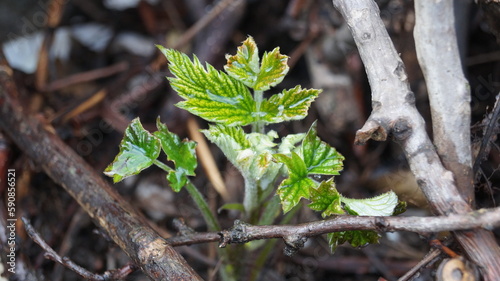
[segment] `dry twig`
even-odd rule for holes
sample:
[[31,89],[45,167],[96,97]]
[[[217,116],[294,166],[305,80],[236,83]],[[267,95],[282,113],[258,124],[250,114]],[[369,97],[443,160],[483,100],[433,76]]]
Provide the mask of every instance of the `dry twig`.
[[102,274],[95,274],[80,266],[75,263],[70,259],[66,257],[62,257],[57,254],[43,239],[26,218],[22,218],[25,228],[30,238],[41,247],[45,252],[44,256],[49,259],[54,261],[66,267],[81,276],[87,280],[95,281],[118,280],[122,280],[131,273],[138,269],[135,265],[129,264],[119,269],[107,271]]
[[367,216],[338,216],[331,219],[311,222],[294,225],[252,225],[244,223],[240,221],[236,221],[234,226],[230,229],[219,232],[191,233],[166,239],[169,244],[173,246],[178,246],[214,242],[221,242],[221,248],[231,243],[244,243],[255,240],[277,238],[281,238],[290,241],[307,238],[333,232],[355,230],[373,230],[381,232],[400,231],[408,231],[420,233],[432,233],[446,231],[477,229],[492,229],[500,226],[500,207],[492,209],[484,209],[478,210],[465,214],[455,214],[447,216],[423,217],[389,217]]

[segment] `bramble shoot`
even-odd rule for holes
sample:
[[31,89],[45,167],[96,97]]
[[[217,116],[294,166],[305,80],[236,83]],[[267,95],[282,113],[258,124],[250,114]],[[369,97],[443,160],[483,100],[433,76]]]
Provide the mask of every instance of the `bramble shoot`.
[[[175,50],[157,46],[169,62],[169,68],[173,76],[167,78],[174,90],[184,99],[176,105],[210,122],[209,128],[202,131],[208,139],[219,147],[227,158],[242,174],[245,184],[245,193],[242,205],[231,204],[232,209],[244,210],[242,217],[252,223],[261,223],[270,221],[261,213],[265,202],[279,202],[284,213],[291,211],[303,198],[309,200],[309,208],[319,212],[324,218],[337,215],[386,216],[393,215],[398,204],[397,196],[391,192],[367,199],[351,199],[342,196],[336,189],[334,178],[342,170],[344,157],[334,148],[319,139],[315,121],[307,132],[285,136],[280,139],[276,131],[266,130],[266,125],[305,118],[311,104],[322,91],[315,89],[303,89],[300,85],[265,98],[264,92],[279,84],[289,71],[287,64],[288,57],[280,53],[279,47],[259,57],[259,51],[252,37],[248,37],[237,50],[236,55],[226,55],[227,63],[221,71],[208,64],[203,65],[194,54],[192,58]],[[154,164],[168,172],[166,178],[174,191],[178,192],[185,186],[189,188],[191,194],[199,197],[196,202],[214,229],[218,224],[189,180],[189,176],[195,176],[194,171],[197,165],[194,142],[181,139],[157,119],[157,132],[151,133],[145,130],[138,119],[134,119],[127,129],[120,145],[120,151],[113,162],[106,168],[105,173],[117,182],[129,176],[135,175]],[[328,240],[332,249],[341,243],[348,242],[355,246],[378,242],[378,233],[371,231],[346,231],[329,234]],[[158,159],[162,150],[167,156],[166,160],[173,162],[173,169]],[[332,176],[322,181],[317,181],[315,175]],[[244,126],[251,126],[251,132],[246,134]],[[276,193],[280,200],[268,200]]]

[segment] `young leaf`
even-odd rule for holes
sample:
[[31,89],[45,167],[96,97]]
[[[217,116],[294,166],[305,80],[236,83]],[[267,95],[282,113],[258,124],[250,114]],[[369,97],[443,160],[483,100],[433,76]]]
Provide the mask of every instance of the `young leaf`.
[[297,149],[296,144],[300,142],[304,139],[305,135],[304,133],[301,133],[297,134],[290,134],[282,138],[281,144],[280,144],[278,149],[278,153],[285,154],[290,154],[292,150],[293,151]]
[[209,121],[216,122],[231,126],[236,125],[248,125],[258,119],[255,117],[256,105],[248,88],[241,82],[231,77],[223,72],[218,71],[212,66],[206,63],[206,70],[195,55],[191,61],[188,56],[172,49],[166,49],[161,46],[157,46],[167,58],[169,62],[169,68],[175,77],[168,77],[172,87],[185,101],[179,102],[177,106],[184,109]]
[[303,119],[307,114],[311,104],[321,92],[321,90],[315,89],[302,89],[300,85],[286,91],[285,89],[281,94],[275,94],[268,99],[263,101],[260,110],[266,114],[262,118],[262,120],[268,123],[277,123],[286,121]]
[[245,178],[251,178],[259,181],[262,188],[266,188],[272,181],[279,171],[281,165],[277,164],[272,161],[272,154],[275,152],[271,149],[276,145],[273,141],[278,135],[272,130],[268,134],[252,133],[246,135],[241,127],[230,127],[222,125],[210,125],[208,130],[202,131],[209,140],[214,143],[220,148],[231,163],[238,168]]
[[230,55],[226,55],[227,63],[224,68],[229,75],[234,78],[244,83],[247,87],[253,88],[257,81],[258,76],[260,69],[257,44],[250,35],[242,44],[241,46],[237,48],[237,54],[232,56]]
[[[247,140],[246,135],[242,128],[237,126],[231,127],[226,126],[222,125],[209,125],[209,130],[201,130],[209,140],[217,145],[232,164],[236,166],[237,160],[242,151],[251,148],[251,143]],[[249,153],[253,151],[250,149]]]
[[282,82],[282,81],[289,70],[287,63],[288,59],[288,56],[280,54],[278,47],[269,52],[264,53],[262,60],[262,64],[260,70],[257,81],[253,88],[256,90],[264,91],[268,90],[273,87]]
[[301,198],[310,199],[310,190],[316,186],[316,183],[311,179],[307,177],[307,169],[303,160],[295,152],[291,152],[291,157],[281,154],[274,154],[273,157],[280,162],[284,163],[287,167],[289,172],[289,178],[282,181],[278,188],[277,192],[281,200],[281,202],[284,213],[289,211],[298,204]]
[[342,197],[341,200],[344,205],[347,212],[352,215],[369,216],[389,216],[393,214],[395,208],[398,204],[398,198],[396,194],[392,191],[391,191],[375,197],[366,199],[353,199]]
[[113,178],[114,183],[121,181],[124,178],[130,176],[135,175],[152,165],[159,155],[160,151],[160,141],[147,131],[145,130],[140,122],[139,118],[135,118],[127,128],[120,144],[120,151],[111,164],[105,169],[104,174]]
[[283,80],[289,69],[287,63],[288,57],[279,53],[279,48],[275,48],[273,51],[264,53],[262,60],[262,65],[259,65],[258,49],[254,40],[250,35],[238,49],[236,55],[226,55],[227,63],[224,68],[230,76],[242,82],[247,86],[258,91],[265,91],[278,84]]
[[175,134],[170,132],[165,124],[162,123],[158,117],[157,124],[158,131],[153,134],[159,139],[163,150],[167,156],[168,160],[173,161],[175,165],[175,170],[170,171],[167,175],[167,178],[173,190],[177,192],[186,184],[188,180],[187,176],[194,176],[195,172],[194,171],[197,165],[196,153],[195,152],[196,143],[193,141],[186,141],[188,140],[181,141],[179,137]]
[[[340,200],[344,205],[345,210],[351,215],[372,216],[386,216],[393,215],[395,208],[398,204],[398,199],[395,193],[391,191],[373,198],[365,199],[350,199],[341,196]],[[343,232],[328,233],[328,240],[333,253],[338,245],[348,242],[354,247],[364,246],[364,245],[369,244],[378,243],[379,234],[374,231],[347,231]]]
[[407,203],[404,201],[399,201],[395,208],[394,207],[394,211],[392,215],[395,216],[403,213],[406,212],[407,207]]
[[338,246],[346,242],[350,243],[354,247],[361,247],[365,246],[369,244],[374,244],[378,243],[379,235],[377,232],[373,231],[356,230],[354,231],[347,231],[328,233],[327,235],[327,239],[331,249],[332,253],[335,251]]
[[313,210],[318,211],[323,211],[321,215],[324,218],[331,215],[341,214],[345,213],[341,205],[341,196],[337,190],[332,176],[329,180],[321,182],[318,188],[310,190],[311,196],[310,198],[311,202],[308,206]]
[[333,148],[321,140],[317,135],[316,126],[316,122],[314,122],[311,127],[302,143],[302,151],[305,164],[308,170],[308,174],[338,175],[341,170],[342,170],[344,157]]

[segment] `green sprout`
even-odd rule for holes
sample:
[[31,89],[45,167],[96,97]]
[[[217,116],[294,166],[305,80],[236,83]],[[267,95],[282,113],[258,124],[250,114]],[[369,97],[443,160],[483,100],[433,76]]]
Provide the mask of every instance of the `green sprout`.
[[[251,223],[272,223],[279,213],[266,214],[266,210],[279,210],[279,203],[283,212],[287,213],[296,207],[303,198],[310,201],[309,208],[319,212],[324,218],[344,214],[366,216],[388,216],[394,214],[398,199],[394,192],[389,192],[370,199],[352,199],[344,197],[337,191],[334,178],[343,168],[344,157],[334,148],[319,138],[315,121],[307,132],[285,136],[280,139],[277,132],[266,129],[266,125],[302,119],[306,117],[309,107],[322,90],[304,89],[300,85],[265,97],[264,92],[279,84],[288,73],[287,56],[281,54],[278,48],[264,54],[260,60],[258,48],[252,37],[248,37],[237,50],[236,55],[226,55],[227,63],[223,71],[217,70],[207,62],[204,66],[195,55],[191,58],[178,51],[157,46],[166,57],[173,77],[166,77],[173,89],[184,99],[176,105],[210,122],[209,128],[202,131],[208,139],[219,147],[227,158],[242,174],[245,184],[245,193],[241,206],[231,204],[231,208],[243,210],[243,218]],[[117,182],[129,176],[136,175],[153,164],[167,171],[166,177],[173,190],[177,192],[186,187],[203,214],[210,229],[219,230],[218,222],[201,195],[188,178],[194,175],[197,164],[194,141],[182,140],[157,119],[157,132],[151,133],[145,130],[138,119],[134,119],[127,129],[120,145],[120,151],[113,162],[106,168],[105,173]],[[355,246],[378,242],[378,234],[373,231],[345,231],[328,234],[328,240],[332,249],[341,243],[348,242]],[[167,155],[167,160],[173,162],[174,169],[159,160],[161,150]],[[318,181],[317,175],[329,176],[326,180]],[[269,200],[275,193],[280,200]]]

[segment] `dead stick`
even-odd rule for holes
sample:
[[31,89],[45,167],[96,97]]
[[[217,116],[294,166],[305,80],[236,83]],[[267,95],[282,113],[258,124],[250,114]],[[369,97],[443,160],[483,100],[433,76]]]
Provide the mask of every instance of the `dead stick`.
[[153,280],[202,280],[197,274],[177,252],[154,231],[147,224],[135,211],[129,204],[125,202],[99,174],[57,136],[45,130],[43,125],[35,118],[23,112],[22,108],[13,97],[18,96],[16,88],[13,81],[4,67],[0,71],[0,127],[16,144],[27,155],[38,165],[39,165],[52,180],[63,187],[82,207],[99,226],[103,228],[119,247],[123,249],[136,264]]
[[47,85],[43,90],[48,92],[53,91],[59,90],[66,87],[79,83],[87,82],[106,77],[116,74],[129,69],[130,67],[128,62],[121,62],[116,64],[101,68],[79,73],[74,74],[54,81]]
[[22,220],[25,226],[25,228],[30,238],[41,247],[45,252],[44,256],[49,259],[54,261],[62,265],[76,273],[81,276],[87,280],[94,281],[119,280],[123,279],[138,268],[134,265],[128,264],[122,268],[114,270],[107,271],[102,274],[95,274],[80,266],[75,263],[70,259],[66,257],[62,257],[57,254],[43,239],[39,233],[35,230],[28,220],[23,217]]
[[463,214],[455,214],[447,216],[424,217],[366,216],[354,216],[344,215],[325,220],[316,221],[293,225],[250,225],[237,220],[232,228],[218,232],[193,233],[172,237],[167,239],[170,245],[175,246],[188,245],[213,242],[220,242],[220,246],[223,247],[232,243],[245,243],[251,241],[263,239],[282,238],[292,240],[313,237],[328,233],[343,231],[362,230],[372,230],[380,232],[399,231],[408,231],[420,233],[435,233],[445,231],[480,229],[493,229],[500,226],[500,207],[490,209],[482,209]]

